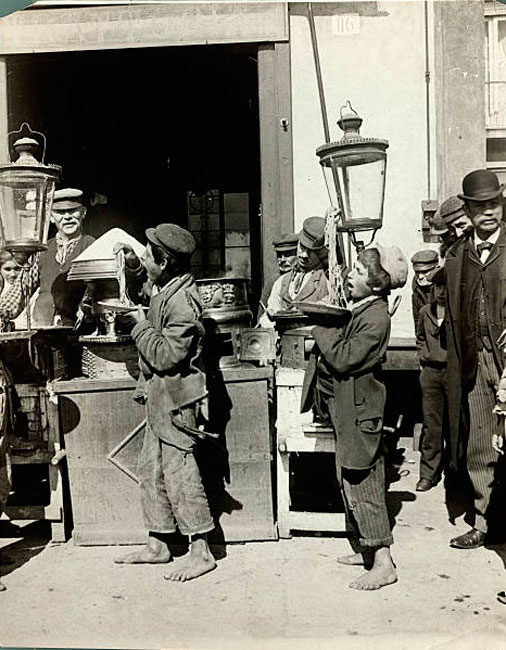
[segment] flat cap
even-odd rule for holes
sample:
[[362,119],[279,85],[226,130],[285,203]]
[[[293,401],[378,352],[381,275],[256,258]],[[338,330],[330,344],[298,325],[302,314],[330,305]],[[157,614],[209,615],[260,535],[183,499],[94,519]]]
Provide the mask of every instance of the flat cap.
[[149,241],[162,248],[170,254],[177,257],[183,257],[192,255],[196,248],[196,242],[192,234],[188,231],[175,224],[170,223],[160,224],[154,228],[147,228],[146,235]]
[[463,200],[486,201],[495,198],[502,194],[505,184],[500,184],[497,175],[492,171],[484,169],[478,169],[469,173],[464,177],[462,186],[463,192],[457,196]]
[[445,225],[447,226],[457,219],[463,216],[466,216],[466,213],[463,201],[457,196],[451,196],[442,203],[435,216],[439,216]]
[[400,248],[396,246],[384,246],[377,242],[376,247],[379,253],[381,267],[390,275],[391,281],[391,289],[403,287],[406,283],[408,272],[408,265],[406,257]]
[[425,276],[427,281],[435,285],[445,285],[445,274],[443,266],[438,266],[432,270]]
[[276,252],[287,251],[296,249],[299,239],[297,233],[288,233],[280,236],[272,241],[273,246]]
[[317,250],[323,248],[325,244],[325,220],[323,217],[315,216],[310,216],[305,219],[303,223],[302,228],[298,235],[298,239],[301,244],[307,248],[313,250]]
[[439,259],[438,252],[434,250],[422,250],[415,253],[411,258],[411,262],[415,271],[427,271],[433,269],[438,263]]
[[81,190],[73,188],[62,188],[54,192],[53,197],[52,210],[66,210],[84,206],[84,196]]

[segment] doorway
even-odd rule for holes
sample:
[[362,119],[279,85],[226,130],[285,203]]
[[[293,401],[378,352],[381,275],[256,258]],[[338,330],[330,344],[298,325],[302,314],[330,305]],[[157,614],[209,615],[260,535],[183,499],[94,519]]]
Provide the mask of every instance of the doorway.
[[258,291],[261,281],[260,158],[257,46],[253,44],[194,46],[13,55],[8,57],[8,113],[10,129],[16,129],[24,120],[47,137],[46,161],[63,166],[61,186],[79,187],[86,192],[89,202],[86,230],[96,237],[113,227],[120,227],[144,242],[144,229],[162,222],[174,222],[193,231],[199,245],[195,258],[195,274],[201,277],[225,274],[251,276],[254,291]]

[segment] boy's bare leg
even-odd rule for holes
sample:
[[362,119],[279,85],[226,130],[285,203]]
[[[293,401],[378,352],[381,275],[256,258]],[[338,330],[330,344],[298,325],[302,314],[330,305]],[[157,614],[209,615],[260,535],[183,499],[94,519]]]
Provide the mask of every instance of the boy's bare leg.
[[337,562],[344,565],[357,566],[364,566],[367,568],[372,568],[374,557],[373,551],[369,549],[363,551],[343,556],[337,557]]
[[164,579],[180,582],[191,580],[211,571],[216,567],[216,562],[210,550],[207,540],[207,533],[200,535],[195,535],[191,537],[190,548],[189,552],[176,564],[171,572],[164,575]]
[[351,588],[359,590],[375,590],[394,583],[397,581],[397,574],[395,566],[392,559],[389,546],[375,548],[374,555],[374,560],[372,568],[350,584]]
[[114,562],[120,564],[155,564],[168,563],[172,558],[171,552],[165,539],[166,535],[162,534],[150,533],[148,539],[147,543],[141,550],[132,552],[114,559]]

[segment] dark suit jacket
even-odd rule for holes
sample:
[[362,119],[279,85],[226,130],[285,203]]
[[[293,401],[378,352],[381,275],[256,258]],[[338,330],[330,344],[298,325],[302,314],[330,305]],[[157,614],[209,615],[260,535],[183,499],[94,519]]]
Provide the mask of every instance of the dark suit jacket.
[[[463,460],[465,444],[469,423],[466,408],[468,392],[473,388],[477,361],[475,352],[471,354],[468,347],[463,344],[463,337],[461,311],[461,287],[464,264],[474,263],[481,264],[474,250],[474,246],[471,242],[473,235],[472,231],[468,236],[458,240],[449,250],[445,259],[445,270],[447,290],[446,320],[445,324],[447,345],[449,428],[450,434],[451,464],[453,468],[457,468]],[[492,345],[497,365],[501,369],[503,361],[502,352],[497,345],[497,339],[506,325],[506,233],[503,226],[496,245],[492,248],[484,265],[485,271],[494,265],[500,276],[498,286],[487,292],[487,307]]]
[[302,412],[310,409],[314,399],[318,354],[321,353],[333,378],[334,400],[335,410],[331,415],[336,431],[338,453],[342,466],[351,469],[364,469],[370,467],[376,462],[381,438],[386,391],[384,385],[375,378],[375,374],[386,354],[390,333],[390,320],[387,301],[383,298],[378,298],[353,310],[351,319],[344,328],[318,326],[313,328],[313,334],[316,344],[304,377],[301,408]]

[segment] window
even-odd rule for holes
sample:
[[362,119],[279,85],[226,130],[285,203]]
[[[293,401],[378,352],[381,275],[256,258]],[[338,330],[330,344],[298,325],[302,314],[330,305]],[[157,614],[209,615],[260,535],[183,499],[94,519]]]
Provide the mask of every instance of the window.
[[496,172],[502,182],[506,182],[506,13],[504,13],[504,5],[497,7],[497,3],[486,3],[491,8],[485,11],[493,15],[486,15],[486,53],[485,104],[486,112],[485,119],[487,143],[486,150],[487,167]]

